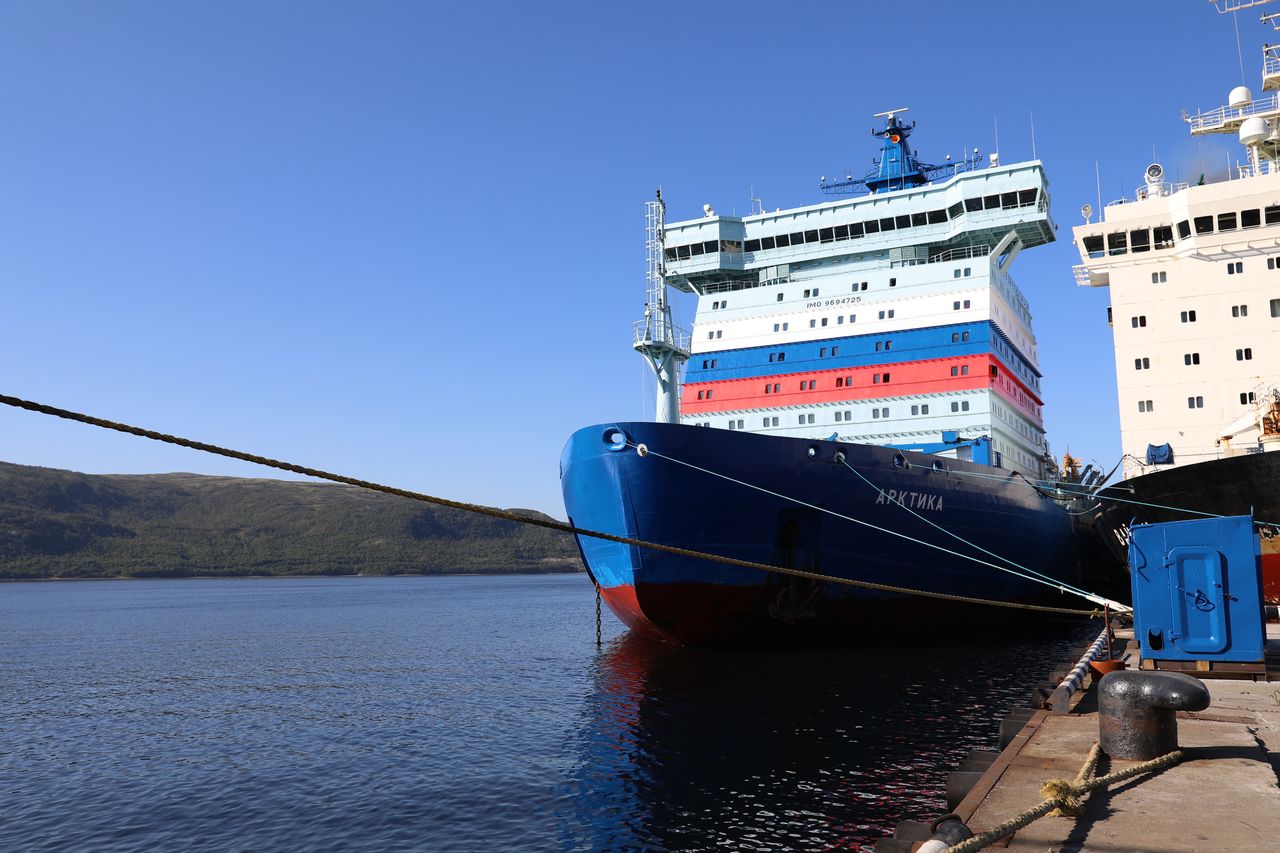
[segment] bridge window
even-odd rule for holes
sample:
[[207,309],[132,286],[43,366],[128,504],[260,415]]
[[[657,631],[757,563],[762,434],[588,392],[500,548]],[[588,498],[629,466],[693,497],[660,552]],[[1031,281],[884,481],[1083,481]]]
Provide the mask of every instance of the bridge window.
[[911,227],[910,215],[899,215],[894,218],[895,224],[898,229],[903,229]]
[[824,228],[819,230],[819,238],[822,243],[826,243],[833,242],[834,239],[833,228]]
[[1127,253],[1127,236],[1125,232],[1118,232],[1107,235],[1108,253],[1111,255],[1121,255]]
[[819,234],[818,230],[804,231],[803,238],[805,242],[819,242]]
[[745,242],[744,248],[747,253],[760,251],[761,243],[760,239],[753,239]]
[[775,237],[771,236],[763,237],[760,240],[761,250],[767,250],[774,249],[776,244]]
[[848,226],[849,234],[851,239],[855,239],[864,236],[865,230],[864,223],[858,222],[856,223],[850,223]]
[[1260,213],[1259,209],[1245,210],[1240,212],[1240,224],[1241,228],[1250,228],[1259,226],[1261,222]]
[[1086,255],[1091,258],[1099,258],[1104,256],[1104,239],[1102,235],[1094,235],[1086,235],[1083,239],[1083,245]]
[[1193,220],[1196,235],[1213,233],[1213,217],[1209,215],[1205,216],[1195,217]]
[[1188,220],[1182,220],[1177,225],[1178,235],[1179,239],[1185,239],[1190,236],[1191,232],[1190,224]]
[[1129,231],[1129,240],[1131,251],[1135,253],[1146,252],[1150,250],[1150,231],[1145,229]]
[[802,245],[805,241],[805,232],[795,232],[790,234],[790,242],[792,246]]
[[947,211],[938,209],[940,210],[932,210],[927,212],[927,220],[929,224],[936,224],[945,223],[947,220]]
[[998,194],[994,194],[983,197],[984,207],[989,210],[992,209],[998,209],[1002,207],[1001,196]]
[[1269,206],[1264,209],[1264,220],[1267,225],[1280,223],[1280,206]]
[[1155,250],[1172,247],[1174,243],[1173,236],[1173,230],[1171,226],[1158,226],[1153,229],[1154,244]]
[[1235,212],[1219,213],[1217,219],[1217,227],[1219,232],[1228,231],[1236,230],[1237,217]]

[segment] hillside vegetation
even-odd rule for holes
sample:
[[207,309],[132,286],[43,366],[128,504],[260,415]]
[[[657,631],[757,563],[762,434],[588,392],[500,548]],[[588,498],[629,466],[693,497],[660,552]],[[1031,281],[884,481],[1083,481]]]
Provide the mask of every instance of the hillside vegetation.
[[[177,474],[147,475],[93,475],[0,462],[0,578],[173,577],[177,576],[572,571],[583,569],[575,544],[567,534],[335,484]],[[511,510],[532,517],[547,517],[531,510]]]

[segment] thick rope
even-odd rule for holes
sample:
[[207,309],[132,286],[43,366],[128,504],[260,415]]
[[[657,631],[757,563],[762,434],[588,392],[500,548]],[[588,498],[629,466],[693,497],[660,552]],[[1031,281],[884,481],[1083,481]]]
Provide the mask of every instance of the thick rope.
[[[1106,600],[1088,593],[1077,590],[1061,583],[1053,583],[1022,575],[1007,568],[973,556],[847,515],[817,504],[810,503],[664,454],[643,445],[634,444],[628,440],[628,444],[639,451],[643,448],[642,456],[653,456],[673,463],[810,509],[928,548],[956,557],[1018,576],[1024,579],[1050,586],[1060,592],[1074,594],[1102,604]],[[1118,602],[1108,602],[1111,606],[1124,609],[1128,606]],[[1098,615],[1097,610],[1088,612]],[[1084,611],[1073,611],[1080,614]]]
[[549,519],[534,518],[502,510],[401,489],[183,438],[0,394],[0,403],[10,406],[205,452],[311,477],[514,522],[648,549],[654,551],[801,578],[902,595],[909,595],[963,603],[1079,616],[1096,617],[1100,611],[1061,608],[963,596],[844,578],[717,555],[582,528]]
[[1029,825],[1037,819],[1061,807],[1065,811],[1073,807],[1077,809],[1082,807],[1084,797],[1093,791],[1145,773],[1158,771],[1177,762],[1185,756],[1182,750],[1175,750],[1157,758],[1104,776],[1082,781],[1080,776],[1097,761],[1096,744],[1075,783],[1064,780],[1049,780],[1042,785],[1041,793],[1046,799],[1037,805],[987,831],[976,835],[946,849],[943,853],[972,853]]
[[[1018,571],[996,566],[997,569],[1062,590],[1064,589],[1079,595],[1092,595],[1089,592],[1022,565],[1015,561],[987,549],[942,526],[906,505],[903,500],[890,501],[922,522],[950,537],[989,556],[1006,563]],[[840,462],[872,489],[883,494],[884,490],[879,487],[854,467],[840,454]]]
[[[1078,787],[1089,780],[1094,774],[1101,753],[1100,742],[1095,742],[1089,753],[1086,761],[1072,783]],[[1077,797],[1068,797],[1061,802],[1057,808],[1047,814],[1050,816],[1060,816],[1075,817],[1080,815],[1084,803]],[[1049,792],[1045,790],[1051,783],[1047,781],[1042,788],[1042,795],[1049,796]]]

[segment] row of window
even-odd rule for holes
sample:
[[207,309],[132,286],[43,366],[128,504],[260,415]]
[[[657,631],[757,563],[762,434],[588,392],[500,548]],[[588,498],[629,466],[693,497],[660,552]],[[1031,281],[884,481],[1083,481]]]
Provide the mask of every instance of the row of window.
[[[1197,409],[1204,408],[1204,396],[1188,396],[1187,403],[1189,409]],[[1255,392],[1250,391],[1248,392],[1240,392],[1239,397],[1240,404],[1245,405],[1252,404],[1256,402]],[[1149,413],[1154,411],[1153,400],[1139,400],[1137,404],[1139,413]]]
[[[1200,365],[1201,361],[1200,353],[1196,352],[1184,353],[1184,366],[1193,366]],[[1251,347],[1235,349],[1235,357],[1237,361],[1253,360],[1253,355]],[[1135,370],[1145,370],[1150,369],[1151,365],[1149,356],[1148,357],[1135,358]]]
[[[1174,244],[1173,226],[1163,226],[1115,232],[1105,235],[1097,234],[1084,236],[1082,242],[1086,255],[1091,258],[1097,258],[1171,248]],[[1280,224],[1280,205],[1265,208],[1222,213],[1215,216],[1209,215],[1181,221],[1176,226],[1178,239],[1187,239],[1194,233],[1200,235],[1229,232],[1242,228],[1246,229],[1260,226],[1264,222],[1268,225]]]
[[666,260],[673,261],[719,252],[734,253],[763,251],[813,243],[823,244],[861,238],[879,233],[945,223],[966,213],[987,210],[1004,210],[1035,205],[1037,197],[1036,188],[972,198],[953,204],[948,208],[880,218],[817,229],[811,229],[743,241],[731,240],[711,240],[665,248]]
[[[835,377],[835,388],[854,388],[853,375]],[[891,372],[884,372],[872,374],[872,384],[888,384],[891,380]],[[799,381],[798,391],[810,391],[817,390],[816,379],[808,379]],[[950,373],[952,377],[969,375],[969,364],[951,366]],[[764,394],[776,394],[781,393],[781,383],[772,382],[764,384]],[[714,389],[698,390],[697,400],[711,399]],[[989,365],[989,375],[996,378],[999,374],[999,368],[995,365]],[[1250,349],[1248,358],[1252,358]]]
[[[836,410],[833,415],[834,421],[840,423],[852,423],[854,419],[852,410]],[[876,407],[871,409],[871,418],[876,419],[890,419],[890,407]],[[949,410],[953,413],[970,411],[970,401],[951,401]],[[797,424],[802,426],[816,424],[816,415],[812,413],[798,413]],[[924,416],[930,413],[929,404],[917,404],[911,406],[911,416]],[[761,424],[762,428],[778,427],[780,423],[780,416],[763,416]],[[727,428],[731,430],[745,430],[745,419],[738,418],[727,421]],[[696,426],[711,427],[711,422],[698,422]]]
[[[1179,319],[1181,323],[1192,323],[1197,322],[1197,313],[1195,309],[1179,311]],[[1248,304],[1240,304],[1231,306],[1231,317],[1236,318],[1248,317]],[[1146,315],[1131,316],[1131,328],[1144,328],[1148,325]],[[1269,302],[1270,316],[1274,318],[1280,318],[1280,299],[1271,299]]]

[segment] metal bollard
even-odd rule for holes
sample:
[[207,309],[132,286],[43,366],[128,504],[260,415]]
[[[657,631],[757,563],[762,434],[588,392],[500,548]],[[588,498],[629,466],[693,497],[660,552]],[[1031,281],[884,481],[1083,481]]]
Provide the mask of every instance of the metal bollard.
[[917,849],[917,853],[939,853],[973,836],[972,832],[955,814],[947,814],[937,819],[933,824],[933,833],[929,840],[924,843]]
[[1176,711],[1200,711],[1208,707],[1210,700],[1208,691],[1200,680],[1186,674],[1174,672],[1116,671],[1105,676],[1099,683],[1099,740],[1102,751],[1114,758],[1130,760],[1151,760],[1177,748]]

